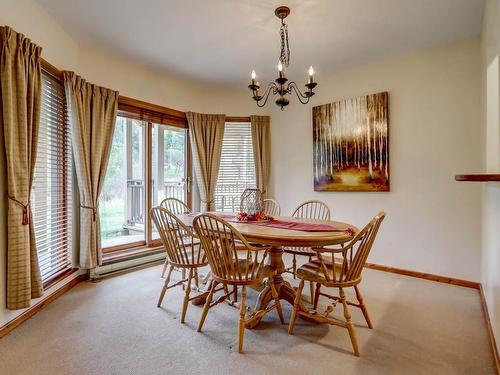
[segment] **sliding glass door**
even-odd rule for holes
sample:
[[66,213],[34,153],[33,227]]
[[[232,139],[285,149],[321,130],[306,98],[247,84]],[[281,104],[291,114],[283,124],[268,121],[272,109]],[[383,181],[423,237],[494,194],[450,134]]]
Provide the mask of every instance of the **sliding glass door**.
[[[186,129],[172,126],[157,124],[153,124],[152,135],[152,206],[158,206],[166,198],[176,198],[189,205],[188,198],[189,178],[187,174],[187,144]],[[153,224],[152,229],[152,238],[156,239],[160,238]]]
[[139,245],[144,244],[146,239],[145,234],[145,153],[147,122],[119,116],[116,121],[112,147],[104,184],[99,203],[102,247],[107,248],[131,244]]
[[151,207],[157,206],[167,197],[177,198],[189,205],[189,167],[187,129],[181,126],[156,123],[139,119],[121,113],[117,118],[110,157],[99,205],[102,247],[104,253],[135,247],[152,246],[159,245],[159,236],[150,218],[149,211]]

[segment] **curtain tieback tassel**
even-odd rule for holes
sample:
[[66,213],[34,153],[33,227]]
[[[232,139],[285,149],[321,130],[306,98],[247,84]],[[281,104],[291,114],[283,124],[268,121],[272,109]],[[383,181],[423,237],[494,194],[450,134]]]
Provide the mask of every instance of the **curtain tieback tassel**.
[[30,204],[29,200],[27,204],[25,204],[13,197],[9,195],[7,195],[8,199],[16,203],[22,207],[23,207],[23,214],[22,225],[28,225],[29,223],[29,214],[28,209],[30,205]]
[[85,209],[89,209],[92,210],[93,216],[93,220],[95,223],[96,219],[96,208],[93,206],[89,206],[81,204],[80,203],[80,207]]

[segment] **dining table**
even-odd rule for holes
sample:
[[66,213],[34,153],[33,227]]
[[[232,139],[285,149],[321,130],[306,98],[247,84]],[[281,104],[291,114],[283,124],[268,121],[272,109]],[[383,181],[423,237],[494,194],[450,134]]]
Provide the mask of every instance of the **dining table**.
[[[293,305],[296,295],[296,291],[288,281],[284,280],[283,275],[285,268],[283,257],[284,252],[283,248],[290,247],[303,247],[318,248],[326,246],[341,245],[351,240],[359,230],[356,226],[343,222],[280,216],[267,221],[255,222],[238,221],[236,213],[209,212],[227,221],[241,233],[248,242],[261,245],[270,246],[268,253],[268,264],[275,273],[272,280],[280,299],[284,300]],[[263,311],[272,300],[270,285],[266,285],[260,292],[256,302],[255,311]],[[319,322],[323,320],[321,315],[308,308],[301,300],[299,309],[305,312],[309,312],[308,320]],[[185,213],[177,216],[186,225],[191,227],[197,213]],[[262,317],[259,313],[246,324],[246,328],[254,328],[259,322]],[[195,303],[203,303],[208,292],[201,295]]]

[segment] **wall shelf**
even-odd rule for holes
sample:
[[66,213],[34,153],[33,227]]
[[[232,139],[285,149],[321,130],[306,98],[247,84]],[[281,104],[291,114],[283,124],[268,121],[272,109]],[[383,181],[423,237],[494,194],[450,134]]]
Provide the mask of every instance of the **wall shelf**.
[[500,182],[500,174],[462,174],[458,175],[455,175],[455,180],[458,181],[462,181],[483,182]]

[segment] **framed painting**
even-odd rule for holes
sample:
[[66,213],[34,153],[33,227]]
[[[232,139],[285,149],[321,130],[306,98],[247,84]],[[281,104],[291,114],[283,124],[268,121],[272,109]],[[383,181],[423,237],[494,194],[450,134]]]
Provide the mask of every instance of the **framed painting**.
[[388,92],[381,92],[313,107],[313,143],[314,191],[357,191],[386,192],[390,190],[389,179],[389,143],[388,120]]

